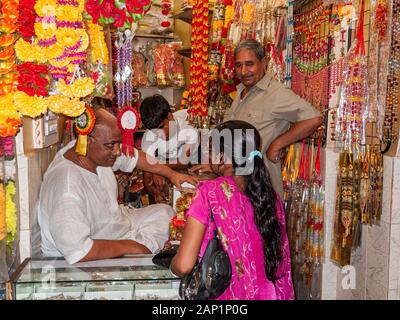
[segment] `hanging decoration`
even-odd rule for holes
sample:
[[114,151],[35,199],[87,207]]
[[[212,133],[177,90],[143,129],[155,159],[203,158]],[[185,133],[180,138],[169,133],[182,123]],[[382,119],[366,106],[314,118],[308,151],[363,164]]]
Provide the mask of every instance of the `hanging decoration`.
[[8,94],[4,96],[0,96],[0,137],[10,137],[16,135],[22,122],[19,114],[13,102],[13,98],[11,94]]
[[150,10],[152,2],[151,0],[88,0],[86,3],[86,11],[94,23],[98,23],[104,26],[107,25],[111,25],[116,28],[120,28],[122,31],[130,28],[132,24],[137,22],[142,19],[145,14]]
[[398,124],[399,110],[400,78],[400,5],[397,1],[393,1],[392,20],[391,25],[393,26],[391,32],[391,39],[389,64],[389,68],[387,80],[387,90],[385,108],[384,113],[385,113],[383,125],[382,142],[386,145],[385,152],[390,146],[392,141],[396,141],[398,138],[398,132],[399,128]]
[[312,138],[309,142],[308,148],[305,139],[301,146],[291,145],[286,156],[282,172],[284,187],[284,196],[285,210],[288,220],[288,237],[290,242],[293,270],[293,274],[296,291],[296,297],[299,299],[320,299],[320,290],[319,285],[321,278],[322,263],[324,256],[324,188],[321,173],[321,140],[318,140],[316,147]]
[[134,31],[130,29],[126,29],[124,32],[118,31],[117,35],[117,39],[115,43],[116,48],[117,52],[117,69],[114,76],[116,90],[117,92],[117,105],[119,109],[125,106],[130,106],[132,99],[132,68],[131,64],[132,58],[132,42],[134,35]]
[[17,89],[31,96],[47,96],[48,92],[49,81],[48,77],[49,69],[46,65],[42,65],[36,64],[30,62],[26,62],[17,66],[18,76],[18,84]]
[[286,65],[285,82],[286,86],[290,88],[292,87],[291,80],[292,82],[292,74],[293,52],[293,48],[294,26],[294,2],[293,0],[289,0],[288,2],[287,25],[286,48],[286,54],[285,61]]
[[85,111],[79,116],[75,120],[75,126],[78,136],[75,152],[82,156],[86,156],[87,150],[87,137],[92,131],[95,125],[96,117],[92,108],[86,105]]
[[111,99],[113,95],[112,84],[113,75],[112,72],[112,65],[110,62],[110,53],[107,44],[111,45],[109,28],[105,28],[102,26],[92,22],[92,20],[87,20],[86,23],[87,28],[86,29],[89,35],[90,43],[90,49],[88,53],[88,59],[86,65],[88,71],[95,83],[95,88],[92,95]]
[[[377,128],[367,129],[368,124],[376,125],[379,129],[380,114],[379,107],[381,91],[378,87],[379,78],[383,71],[380,66],[372,66],[369,70],[365,56],[364,37],[364,0],[361,0],[360,11],[355,44],[351,49],[345,61],[344,78],[341,88],[341,93],[338,107],[335,118],[336,126],[335,138],[340,149],[339,160],[339,169],[337,181],[336,204],[334,222],[334,236],[331,254],[331,260],[343,266],[351,263],[351,253],[354,248],[361,245],[361,224],[379,224],[382,211],[383,165],[383,157],[380,151],[377,134]],[[378,56],[386,49],[376,44],[384,39],[378,40],[380,30],[371,29],[371,38],[374,43],[370,47],[370,59],[378,63]],[[374,12],[374,6],[370,9]],[[377,18],[373,16],[372,21]]]
[[191,47],[190,83],[189,92],[189,106],[188,113],[189,120],[195,127],[208,127],[208,118],[207,101],[208,83],[207,79],[208,73],[208,16],[209,12],[208,5],[208,1],[195,0],[193,8]]
[[6,238],[7,234],[6,215],[6,208],[5,195],[5,191],[4,186],[2,181],[0,179],[0,241],[2,241]]
[[14,201],[14,199],[16,192],[15,182],[9,179],[6,185],[6,217],[7,235],[7,239],[6,244],[9,248],[14,241],[17,231],[17,214],[16,205]]
[[134,134],[137,130],[139,126],[140,121],[140,117],[138,111],[134,108],[128,106],[121,109],[118,114],[118,125],[122,132],[122,142],[121,151],[125,154],[129,156],[134,156]]
[[15,92],[16,90],[17,77],[14,44],[18,37],[16,33],[18,22],[18,1],[14,0],[5,1],[1,1],[0,14],[0,97]]
[[35,0],[19,0],[19,5],[18,12],[19,10],[18,25],[18,32],[23,38],[28,39],[34,36],[35,36],[34,27],[36,16],[35,9],[34,11]]

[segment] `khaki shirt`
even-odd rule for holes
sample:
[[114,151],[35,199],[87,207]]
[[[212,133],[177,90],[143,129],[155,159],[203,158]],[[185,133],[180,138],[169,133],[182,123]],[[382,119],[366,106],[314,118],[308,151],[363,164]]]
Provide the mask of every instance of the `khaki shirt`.
[[[242,101],[240,98],[245,85],[241,84],[237,87],[238,90],[236,98],[233,102],[231,108],[227,109],[225,114],[224,121],[235,120],[240,120],[245,121],[255,126],[261,135],[262,143],[262,153],[265,154],[272,141],[287,131],[292,123],[317,117],[321,115],[312,105],[297,95],[290,89],[281,83],[272,79],[270,75],[266,74],[257,84],[252,87]],[[283,185],[281,173],[281,164],[272,162],[265,158],[265,162],[270,174],[273,188],[283,197]]]

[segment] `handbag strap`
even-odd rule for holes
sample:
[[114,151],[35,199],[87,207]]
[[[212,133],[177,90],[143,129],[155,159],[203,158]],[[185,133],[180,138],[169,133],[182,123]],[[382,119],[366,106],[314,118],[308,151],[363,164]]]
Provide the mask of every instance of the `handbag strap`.
[[214,233],[214,237],[220,238],[218,236],[218,234],[217,228],[214,217],[211,206],[210,208],[210,226],[211,228],[211,224],[214,223],[215,228]]

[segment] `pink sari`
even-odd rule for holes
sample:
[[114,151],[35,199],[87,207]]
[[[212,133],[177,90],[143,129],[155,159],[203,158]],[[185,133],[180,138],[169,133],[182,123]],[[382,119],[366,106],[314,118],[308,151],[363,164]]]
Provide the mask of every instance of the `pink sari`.
[[[265,275],[263,250],[261,237],[254,220],[253,208],[248,197],[239,190],[232,177],[221,177],[214,180],[202,182],[199,186],[187,214],[207,226],[198,257],[203,256],[206,247],[213,234],[216,225],[226,251],[229,255],[232,267],[232,277],[230,285],[217,300],[276,300],[294,300],[294,294],[291,273],[290,254],[289,245],[285,227],[285,218],[282,203],[278,195],[278,200],[276,204],[277,214],[282,230],[283,250],[284,254],[282,262],[277,274],[278,279],[274,282],[269,281]],[[210,225],[209,214],[211,209],[216,223]]]

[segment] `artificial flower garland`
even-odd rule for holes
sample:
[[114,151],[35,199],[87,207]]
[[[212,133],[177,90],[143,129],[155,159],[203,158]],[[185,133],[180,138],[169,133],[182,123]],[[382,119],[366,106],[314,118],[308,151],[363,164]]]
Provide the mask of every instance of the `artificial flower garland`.
[[109,54],[104,35],[103,28],[102,26],[92,22],[91,20],[88,20],[87,23],[91,49],[91,55],[94,63],[101,63],[107,65],[109,61]]
[[49,81],[46,76],[48,75],[49,70],[46,65],[40,65],[34,64],[30,62],[26,62],[17,66],[17,69],[19,73],[18,79],[18,83],[17,90],[22,91],[31,96],[37,95],[38,96],[47,96],[48,92],[47,87],[49,85]]
[[117,28],[125,29],[130,28],[132,23],[140,21],[143,17],[151,8],[152,0],[88,0],[86,4],[86,12],[92,19],[94,23],[98,23],[104,26],[107,25],[112,25]]
[[15,32],[17,28],[18,14],[18,1],[14,0],[9,0],[7,1],[1,1],[0,22],[0,96],[2,96],[15,91],[16,89],[17,78],[15,62],[15,51],[13,46],[17,36]]
[[19,115],[15,106],[13,102],[13,98],[11,94],[8,94],[4,96],[0,96],[0,137],[8,137],[13,136],[19,131],[19,127],[22,123]]
[[5,191],[4,187],[2,183],[0,183],[0,241],[4,240],[6,238],[7,234],[6,215],[6,206],[5,195]]
[[11,245],[15,238],[17,230],[17,214],[16,205],[14,202],[14,198],[16,193],[15,182],[11,180],[9,180],[6,185],[6,211],[5,209],[6,215],[7,237],[6,245],[8,246]]
[[[192,46],[191,54],[190,77],[190,86],[189,91],[190,103],[190,107],[188,111],[192,121],[196,126],[203,126],[205,118],[208,115],[207,104],[208,80],[207,82],[208,70],[208,16],[209,10],[207,1],[196,0],[194,3],[192,25],[192,38],[191,42]],[[203,119],[199,119],[200,116]]]
[[48,62],[51,66],[51,74],[54,79],[63,79],[70,82],[74,74],[75,66],[85,62],[86,54],[85,50],[89,47],[89,38],[84,28],[83,21],[84,0],[67,1],[47,0],[38,0],[34,6],[34,8],[38,16],[34,25],[35,34],[37,38],[33,43],[20,39],[15,46],[16,53],[19,60],[26,62],[33,62],[44,63]]
[[11,137],[1,138],[0,136],[0,158],[3,157],[6,161],[10,161],[14,159],[15,155],[14,149],[15,147],[15,141],[14,137],[13,137],[9,136]]
[[19,13],[18,24],[18,32],[23,38],[28,39],[34,36],[35,36],[34,29],[34,25],[36,17],[36,13],[35,12],[34,7],[36,0],[19,0],[19,5],[18,9]]
[[79,78],[75,80],[72,84],[67,85],[64,80],[60,79],[57,85],[57,88],[61,94],[67,97],[72,98],[82,98],[92,93],[95,87],[95,85],[93,79],[88,77],[82,77],[84,78]]

